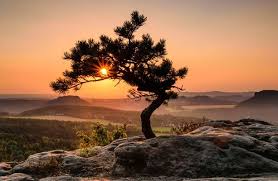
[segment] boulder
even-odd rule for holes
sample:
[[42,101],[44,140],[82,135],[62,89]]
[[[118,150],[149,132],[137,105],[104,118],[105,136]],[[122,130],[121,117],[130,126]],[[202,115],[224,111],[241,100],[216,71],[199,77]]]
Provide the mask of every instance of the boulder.
[[46,176],[50,174],[55,174],[59,172],[60,170],[59,165],[62,161],[64,157],[71,154],[72,153],[61,150],[54,150],[54,151],[38,153],[30,156],[22,163],[17,165],[12,169],[12,173],[22,173],[34,175],[41,175]]
[[[114,165],[113,174],[119,176],[145,175],[154,176],[164,175],[169,176],[176,176],[194,178],[202,177],[225,176],[236,176],[246,174],[254,174],[268,172],[278,173],[278,162],[247,149],[250,145],[254,146],[255,144],[252,139],[244,138],[238,136],[224,135],[219,137],[211,135],[209,136],[193,136],[185,135],[183,136],[167,136],[151,139],[141,143],[136,142],[132,143],[127,143],[119,145],[115,150],[116,161]],[[238,146],[241,142],[243,146]]]
[[36,177],[40,178],[48,176],[60,175],[64,173],[67,173],[78,176],[91,176],[96,175],[99,173],[97,168],[100,167],[98,163],[92,159],[88,158],[88,159],[77,156],[74,152],[69,152],[61,150],[53,150],[55,151],[44,152],[35,154],[30,156],[22,163],[15,166],[12,170],[13,173],[24,173],[32,175]]
[[278,173],[278,148],[276,142],[276,137],[278,133],[277,127],[262,121],[242,120],[235,122],[225,121],[213,122],[207,125],[214,125],[201,127],[187,134],[180,136],[162,136],[141,142],[135,142],[123,143],[116,147],[115,152],[116,160],[113,169],[113,174],[119,176],[145,175],[152,176],[158,176],[162,175],[195,178],[201,177],[230,176],[235,176],[244,175],[248,176],[260,173]]

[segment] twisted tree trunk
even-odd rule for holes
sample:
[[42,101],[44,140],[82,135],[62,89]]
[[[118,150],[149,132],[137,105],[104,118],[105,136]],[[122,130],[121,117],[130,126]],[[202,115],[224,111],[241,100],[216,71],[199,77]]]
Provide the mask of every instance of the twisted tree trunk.
[[160,107],[167,98],[167,96],[158,96],[149,106],[142,111],[141,116],[141,121],[142,131],[146,139],[148,139],[156,137],[156,136],[153,131],[151,125],[150,119],[153,112],[159,107]]

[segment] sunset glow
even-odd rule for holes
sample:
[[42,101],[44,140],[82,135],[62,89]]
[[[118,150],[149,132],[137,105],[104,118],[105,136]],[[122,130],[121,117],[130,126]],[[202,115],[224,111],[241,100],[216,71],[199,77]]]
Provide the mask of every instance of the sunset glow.
[[[142,34],[150,33],[156,43],[161,38],[166,40],[167,55],[173,62],[174,67],[180,67],[185,66],[189,68],[188,76],[177,84],[182,86],[189,91],[209,91],[213,90],[224,91],[257,91],[265,89],[278,89],[277,77],[278,57],[278,1],[246,1],[212,0],[212,4],[205,1],[163,1],[158,2],[154,0],[130,1],[126,0],[120,1],[89,1],[85,0],[77,1],[72,0],[64,1],[56,1],[52,0],[46,1],[19,0],[9,1],[0,0],[0,20],[1,24],[0,35],[1,42],[0,47],[1,51],[0,58],[0,94],[28,93],[49,94],[53,93],[49,86],[49,82],[61,76],[61,72],[70,67],[70,63],[63,61],[62,57],[64,52],[70,50],[77,40],[96,39],[101,35],[115,36],[113,29],[129,18],[130,12],[137,10],[147,16],[148,20],[142,29],[135,34],[140,39]],[[114,88],[115,82],[108,82],[85,86],[81,91],[71,93],[86,96],[95,95],[106,98],[126,97],[126,93],[129,87],[123,84]],[[113,96],[106,93],[104,88],[108,83],[113,90]],[[103,77],[110,73],[106,67],[106,70],[98,69]]]

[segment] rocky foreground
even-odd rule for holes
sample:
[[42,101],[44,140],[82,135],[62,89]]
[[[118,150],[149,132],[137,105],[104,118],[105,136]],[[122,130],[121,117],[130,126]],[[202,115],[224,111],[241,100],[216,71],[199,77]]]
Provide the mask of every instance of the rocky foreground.
[[163,181],[170,180],[176,181],[183,180],[242,180],[268,180],[278,180],[278,127],[269,124],[265,122],[252,120],[242,120],[237,122],[225,121],[212,121],[190,133],[180,136],[162,136],[144,141],[143,137],[133,137],[126,139],[117,140],[106,146],[92,148],[93,156],[86,158],[78,156],[77,152],[73,151],[72,152],[60,150],[39,153],[32,155],[22,163],[15,165],[10,165],[6,163],[0,164],[0,180],[33,181],[31,180],[50,181],[63,181],[92,180],[100,178],[100,180],[138,180],[136,181],[159,180]]

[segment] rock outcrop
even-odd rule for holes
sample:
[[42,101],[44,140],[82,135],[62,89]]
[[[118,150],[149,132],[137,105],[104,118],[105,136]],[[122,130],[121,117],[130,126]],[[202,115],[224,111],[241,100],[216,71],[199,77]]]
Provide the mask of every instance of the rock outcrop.
[[260,180],[271,180],[274,178],[278,179],[278,127],[262,121],[250,120],[248,119],[235,122],[227,121],[213,121],[187,134],[179,136],[161,136],[153,139],[145,140],[141,136],[117,140],[106,146],[97,148],[93,156],[86,158],[80,157],[76,152],[72,152],[60,150],[39,153],[32,155],[25,161],[5,171],[5,176],[0,177],[0,180],[14,178],[25,177],[30,180],[36,180],[41,179],[42,181],[55,180],[80,180],[85,177],[93,178],[98,177],[114,180],[182,180],[185,178],[204,180],[222,180],[243,177],[256,177]]
[[257,91],[253,97],[245,101],[241,102],[238,106],[240,108],[267,108],[275,106],[278,106],[278,91],[274,90],[264,90],[259,92],[258,93]]

